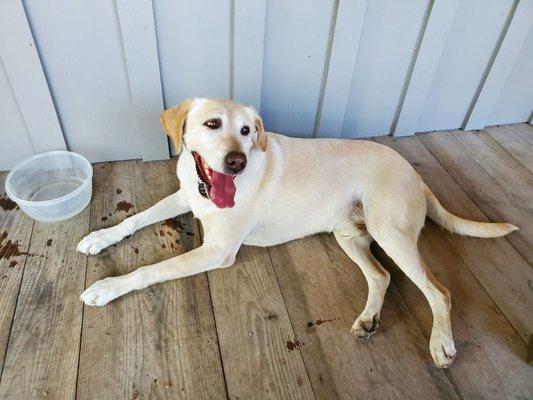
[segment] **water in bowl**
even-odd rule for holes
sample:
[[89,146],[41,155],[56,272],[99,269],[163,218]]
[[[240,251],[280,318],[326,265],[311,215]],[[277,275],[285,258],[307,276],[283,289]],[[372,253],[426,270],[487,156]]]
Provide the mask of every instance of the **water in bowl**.
[[31,193],[27,195],[28,200],[33,201],[44,201],[57,199],[70,193],[71,193],[83,184],[84,180],[76,177],[61,177],[63,178],[48,181],[48,182],[41,184]]

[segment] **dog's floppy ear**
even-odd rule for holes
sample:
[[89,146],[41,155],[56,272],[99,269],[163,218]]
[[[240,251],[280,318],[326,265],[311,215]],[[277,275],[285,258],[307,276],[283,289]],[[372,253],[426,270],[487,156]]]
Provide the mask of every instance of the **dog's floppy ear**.
[[251,106],[247,106],[251,109],[254,116],[254,121],[255,129],[257,134],[256,143],[260,150],[264,152],[267,150],[267,135],[266,135],[262,119],[261,118],[255,108]]
[[193,99],[187,99],[178,105],[166,110],[161,113],[160,118],[161,124],[165,132],[173,141],[177,153],[180,153],[182,146],[182,139],[185,129],[187,116],[193,103]]

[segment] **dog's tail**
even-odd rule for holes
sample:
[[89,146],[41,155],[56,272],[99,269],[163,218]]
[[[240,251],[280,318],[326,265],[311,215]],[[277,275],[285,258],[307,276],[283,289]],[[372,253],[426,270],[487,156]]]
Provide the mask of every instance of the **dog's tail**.
[[452,214],[444,209],[436,197],[426,186],[425,189],[425,195],[427,203],[427,215],[436,223],[450,231],[458,234],[483,238],[492,238],[504,236],[518,229],[518,227],[508,223],[494,223],[478,222],[464,219]]

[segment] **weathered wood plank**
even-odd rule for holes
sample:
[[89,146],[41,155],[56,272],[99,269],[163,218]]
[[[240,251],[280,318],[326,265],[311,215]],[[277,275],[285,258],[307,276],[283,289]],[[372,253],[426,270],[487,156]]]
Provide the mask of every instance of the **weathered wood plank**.
[[527,201],[533,197],[533,174],[513,157],[491,137],[485,132],[476,133],[469,131],[449,131],[445,133],[419,135],[420,139],[487,217],[494,222],[511,222],[521,229],[506,237],[528,262],[533,265],[533,202]]
[[294,328],[297,339],[302,343],[299,350],[302,354],[317,398],[376,398],[457,398],[454,389],[442,371],[434,368],[428,350],[428,345],[394,287],[389,289],[382,314],[381,331],[366,342],[359,341],[348,331],[358,313],[363,310],[367,296],[366,281],[360,270],[343,252],[331,235],[325,235],[321,237],[315,236],[273,247],[269,250]]
[[75,252],[76,244],[88,230],[90,209],[89,207],[70,220],[57,223],[49,223],[35,222],[14,318],[11,334],[8,345],[0,388],[0,399],[33,399],[38,398],[71,399],[75,396],[80,337],[83,309],[78,297],[84,286],[86,263],[86,257]]
[[484,129],[491,136],[503,147],[527,168],[533,173],[533,127],[525,122],[520,124],[513,124],[502,126],[487,127]]
[[296,339],[275,275],[267,250],[257,247],[243,246],[239,252],[235,265],[230,268],[209,272],[209,279],[229,396],[233,399],[268,398],[285,398],[312,399],[314,396],[303,360],[298,351],[287,351]]
[[[530,398],[532,394],[528,385],[531,379],[531,370],[524,360],[526,356],[526,345],[458,255],[445,237],[441,229],[431,222],[423,230],[419,242],[420,252],[439,281],[450,290],[452,300],[451,319],[458,356],[453,365],[446,373],[461,398],[489,398],[493,399]],[[393,267],[392,262],[381,252],[379,258],[387,267],[414,317],[418,322],[426,338],[430,336],[432,321],[431,312],[423,295],[401,271]]]
[[[27,252],[34,222],[12,203],[3,191],[5,180],[7,173],[0,172],[0,188],[2,188],[0,199],[0,290],[1,295],[0,298],[0,368],[3,366],[5,354],[10,333],[22,276],[27,257]],[[21,252],[25,254],[16,255]]]
[[[206,276],[204,274],[189,278],[160,284],[127,295],[101,308],[86,307],[84,315],[77,397],[81,399],[108,398],[136,398],[149,397],[173,399],[186,398],[225,398],[226,394]],[[151,163],[127,162],[96,165],[95,170],[95,190],[91,220],[91,230],[114,225],[130,214],[147,208],[177,189],[177,180],[175,174],[175,160]],[[197,227],[189,214],[176,220],[175,224],[157,224],[139,231],[135,235],[89,259],[86,285],[90,285],[96,280],[129,272],[141,266],[168,258],[196,247],[199,243]],[[126,212],[117,210],[121,200],[134,206]]]
[[[533,306],[533,295],[527,281],[532,277],[531,267],[517,252],[505,238],[491,239],[470,238],[448,232],[443,230],[448,241],[456,252],[480,282],[491,297],[506,316],[513,324],[526,343],[533,334],[533,317],[531,313]],[[432,191],[447,210],[462,217],[479,221],[488,221],[488,219],[463,190],[448,174],[438,161],[421,142],[418,137],[397,140],[390,138],[380,138],[375,140],[396,150],[410,161]]]

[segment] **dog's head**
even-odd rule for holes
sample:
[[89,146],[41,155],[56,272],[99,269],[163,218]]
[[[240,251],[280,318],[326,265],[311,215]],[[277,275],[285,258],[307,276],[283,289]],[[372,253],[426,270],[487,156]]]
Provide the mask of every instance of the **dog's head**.
[[165,131],[172,139],[178,154],[184,146],[193,156],[196,163],[196,170],[199,180],[198,189],[201,195],[212,200],[218,208],[233,207],[236,188],[234,182],[235,176],[243,171],[246,167],[250,152],[254,147],[266,152],[267,144],[267,137],[265,133],[262,120],[253,107],[242,105],[229,100],[224,100],[200,98],[186,100],[179,105],[164,111],[161,115],[161,123]]

